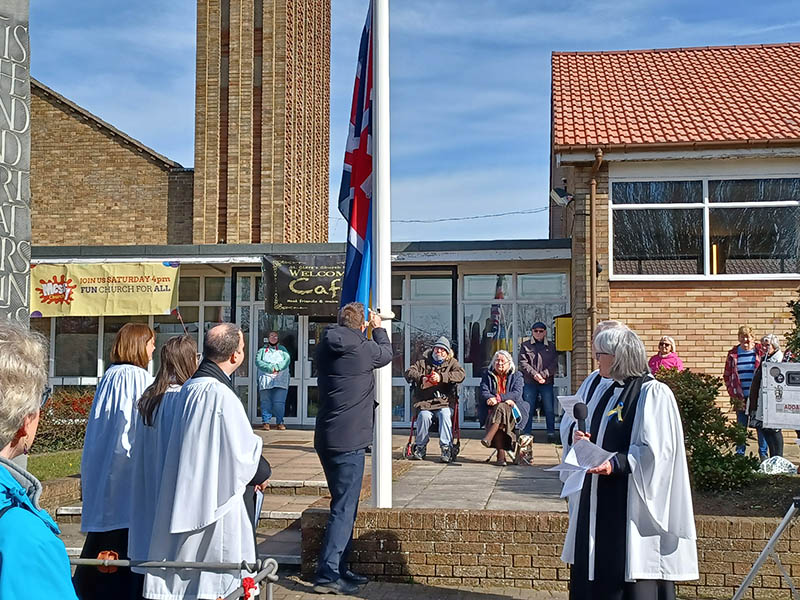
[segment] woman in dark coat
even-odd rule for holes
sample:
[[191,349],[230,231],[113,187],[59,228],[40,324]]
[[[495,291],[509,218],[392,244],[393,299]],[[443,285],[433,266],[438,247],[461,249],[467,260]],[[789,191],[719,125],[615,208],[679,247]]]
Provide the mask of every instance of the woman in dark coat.
[[505,450],[515,450],[517,435],[515,431],[517,423],[526,423],[530,407],[523,399],[524,378],[522,374],[516,371],[511,355],[507,351],[501,350],[495,353],[487,370],[483,374],[480,389],[480,400],[477,404],[480,424],[486,427],[486,436],[480,441],[484,446],[497,448],[497,465],[506,466]]

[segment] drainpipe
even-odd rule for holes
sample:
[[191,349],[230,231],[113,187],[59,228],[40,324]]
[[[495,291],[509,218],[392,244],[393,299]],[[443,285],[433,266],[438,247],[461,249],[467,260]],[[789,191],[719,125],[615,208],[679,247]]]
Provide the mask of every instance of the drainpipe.
[[[602,163],[603,157],[603,149],[597,148],[595,152],[595,158],[591,171],[590,188],[589,211],[590,221],[589,225],[590,229],[589,233],[590,253],[590,304],[589,308],[591,328],[590,332],[594,332],[597,322],[597,254],[595,233],[596,227],[596,199],[597,185],[596,176]],[[595,360],[593,352],[591,355],[592,366]]]

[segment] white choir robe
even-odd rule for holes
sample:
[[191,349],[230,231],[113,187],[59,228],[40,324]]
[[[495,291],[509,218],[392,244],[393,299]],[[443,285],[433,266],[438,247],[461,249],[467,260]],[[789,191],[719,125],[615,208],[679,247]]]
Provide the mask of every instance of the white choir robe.
[[81,465],[82,503],[81,532],[102,532],[128,528],[131,494],[131,447],[139,421],[136,406],[141,395],[154,379],[146,370],[132,364],[116,364],[109,367],[98,384],[88,419]]
[[[685,581],[699,579],[698,569],[695,525],[681,419],[675,399],[669,387],[655,380],[648,380],[642,386],[632,432],[628,456],[630,471],[628,475],[626,581],[647,580]],[[569,498],[569,524],[561,559],[568,564],[574,563],[575,540],[580,500],[579,490]],[[601,408],[596,404],[612,382],[605,378],[598,386],[589,404],[587,429],[592,421],[594,410],[599,408],[608,413],[616,404],[622,388],[618,388]],[[589,579],[594,580],[594,535],[597,516],[595,512],[597,475],[586,475],[592,478],[590,519],[589,562]],[[596,444],[602,445],[607,419],[603,418]],[[587,393],[592,379],[591,374],[583,383],[579,392]],[[561,428],[562,439],[569,427],[568,423]]]
[[[129,557],[134,560],[158,560],[238,563],[242,561],[253,562],[256,558],[252,523],[248,517],[243,498],[245,488],[255,475],[262,450],[262,439],[253,432],[240,400],[230,388],[210,376],[189,380],[180,390],[167,392],[157,410],[152,428],[140,423],[134,453],[133,508],[129,536]],[[132,569],[145,574],[144,597],[152,599],[186,599],[223,597],[239,586],[246,573],[239,570],[224,572],[167,569],[156,571]]]

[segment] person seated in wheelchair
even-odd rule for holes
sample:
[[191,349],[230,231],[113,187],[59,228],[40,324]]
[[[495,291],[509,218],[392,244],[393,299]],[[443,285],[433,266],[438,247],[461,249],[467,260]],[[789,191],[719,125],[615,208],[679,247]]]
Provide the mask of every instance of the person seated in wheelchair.
[[405,378],[412,386],[412,399],[413,409],[416,415],[415,424],[415,443],[411,458],[415,460],[422,460],[426,455],[426,449],[429,438],[429,431],[434,413],[438,413],[439,427],[439,441],[441,452],[441,462],[448,463],[455,458],[452,444],[453,438],[452,423],[453,411],[458,399],[458,385],[465,380],[465,371],[455,358],[448,339],[442,335],[435,343],[432,349],[425,351],[422,358],[415,362],[405,373]]

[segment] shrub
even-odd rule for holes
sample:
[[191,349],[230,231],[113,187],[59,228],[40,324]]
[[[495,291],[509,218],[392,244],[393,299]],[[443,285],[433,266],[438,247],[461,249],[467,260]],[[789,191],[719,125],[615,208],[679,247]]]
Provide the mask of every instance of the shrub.
[[39,425],[34,444],[32,449],[34,453],[40,453],[63,450],[81,449],[83,445],[87,422],[87,416],[92,403],[95,387],[77,387],[67,386],[57,388],[41,413]]
[[758,463],[756,458],[735,454],[735,447],[747,442],[747,430],[727,418],[715,402],[722,384],[721,378],[686,370],[679,372],[675,369],[661,369],[655,376],[671,388],[675,396],[682,418],[689,470],[694,490],[723,490],[738,489],[753,481]]
[[785,348],[787,360],[794,362],[800,361],[800,289],[798,289],[798,299],[789,301],[787,305],[791,313],[794,322],[792,330],[785,333],[786,344]]

